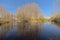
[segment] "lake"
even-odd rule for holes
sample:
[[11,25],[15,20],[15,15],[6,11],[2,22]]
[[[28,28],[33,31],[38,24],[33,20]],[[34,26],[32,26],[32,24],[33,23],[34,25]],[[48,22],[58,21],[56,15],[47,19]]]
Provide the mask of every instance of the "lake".
[[41,29],[40,34],[40,39],[43,40],[60,40],[60,28],[57,26],[53,24],[49,23],[45,23],[43,27],[39,28]]
[[[38,28],[38,34],[37,35],[38,35],[38,38],[37,39],[36,38],[34,40],[60,40],[60,28],[58,26],[54,25],[54,24],[47,22],[42,25],[42,26],[39,25],[39,28]],[[6,37],[5,37],[5,40],[10,39],[10,40],[13,39],[13,40],[19,40],[20,39],[20,40],[25,40],[24,38],[26,37],[20,37],[18,36],[18,32],[17,29],[14,28],[14,29],[12,29],[11,31],[8,32]],[[23,38],[21,39],[21,38]],[[13,38],[12,37],[13,37]],[[14,38],[14,39],[13,38]],[[16,39],[17,38],[17,39]],[[31,40],[32,40],[32,39]]]

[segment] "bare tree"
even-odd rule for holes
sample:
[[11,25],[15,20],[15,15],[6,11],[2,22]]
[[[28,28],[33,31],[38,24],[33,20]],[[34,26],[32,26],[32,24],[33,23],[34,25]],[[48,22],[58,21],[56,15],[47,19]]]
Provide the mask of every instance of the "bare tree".
[[0,27],[1,31],[0,29],[1,33],[0,31],[0,38],[3,34],[3,36],[6,35],[7,32],[13,28],[13,15],[12,15],[2,6],[0,6]]

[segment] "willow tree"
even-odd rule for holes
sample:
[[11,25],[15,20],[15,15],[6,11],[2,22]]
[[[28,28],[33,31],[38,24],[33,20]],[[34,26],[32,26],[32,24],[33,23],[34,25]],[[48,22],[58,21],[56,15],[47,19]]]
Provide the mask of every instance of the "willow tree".
[[23,23],[22,23],[24,15],[23,17],[23,8],[19,7],[17,11],[17,16],[16,14],[17,18],[17,21],[16,19],[17,23],[17,27],[20,34],[21,31],[22,34],[23,30]]
[[[39,22],[42,21],[40,22],[44,21],[44,18],[42,12],[40,8],[36,3],[32,3],[31,6],[31,14],[30,15],[32,20],[33,18],[34,22],[37,21],[35,22]],[[40,19],[41,19],[41,20],[40,21]]]
[[2,6],[0,6],[0,26],[1,28],[0,33],[1,37],[3,35],[4,37],[5,33],[6,33],[13,28],[13,15],[12,15]]
[[37,19],[38,17],[38,8],[36,4],[34,3],[32,3],[31,6],[31,14],[30,15],[32,19]]
[[29,11],[31,11],[30,8],[30,4],[26,4],[23,8],[24,16],[25,19],[29,20],[29,16],[31,12]]
[[19,6],[17,13],[17,24],[18,30],[21,30],[19,31],[21,35],[22,32],[22,35],[25,31],[25,34],[28,29],[29,31],[29,18],[30,20],[29,15],[30,17],[29,13],[31,12],[28,11],[30,6],[28,4],[26,5],[25,6],[21,8]]
[[[40,24],[38,25],[40,15],[42,16],[41,13],[39,12],[39,6],[36,3],[28,4],[21,8],[18,8],[19,9],[17,13],[17,20],[20,20],[20,22],[17,21],[17,26],[19,30],[21,30],[20,33],[25,34],[25,33],[28,34],[28,33],[32,33],[33,35],[37,35],[37,32],[38,32],[38,27]],[[39,14],[40,14],[40,15]],[[38,15],[39,15],[39,16]]]

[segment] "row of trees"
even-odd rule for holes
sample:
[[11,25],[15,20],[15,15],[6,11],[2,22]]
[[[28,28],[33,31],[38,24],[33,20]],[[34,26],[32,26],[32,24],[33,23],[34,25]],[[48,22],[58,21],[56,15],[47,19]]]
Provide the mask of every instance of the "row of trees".
[[37,4],[33,3],[32,4],[28,4],[24,6],[21,8],[20,7],[18,8],[17,17],[18,21],[17,22],[18,28],[22,30],[19,30],[20,32],[23,31],[26,33],[28,29],[29,31],[28,30],[29,33],[34,30],[35,33],[39,33],[37,32],[38,30],[38,25],[39,27],[38,23],[43,23],[44,22],[44,18],[41,11],[40,10],[39,6]]
[[60,12],[58,12],[58,13],[51,17],[51,21],[56,23],[60,24]]
[[4,36],[5,36],[5,35],[8,31],[12,29],[13,25],[13,15],[9,13],[11,12],[9,12],[2,6],[0,6],[0,38]]
[[19,20],[28,19],[30,20],[28,21],[35,19],[33,20],[37,19],[40,19],[42,17],[43,19],[43,16],[40,10],[38,9],[40,9],[38,5],[34,3],[30,4],[28,4],[21,8],[20,7],[18,8],[17,17]]
[[[35,3],[32,3],[32,4],[28,4],[24,6],[22,8],[19,7],[16,15],[14,15],[9,12],[3,6],[0,6],[0,27],[1,27],[0,34],[4,36],[9,31],[15,27],[14,25],[16,25],[17,28],[20,33],[23,33],[23,31],[26,33],[27,30],[29,30],[28,32],[30,32],[31,30],[37,33],[37,30],[38,30],[38,23],[41,23],[44,22],[44,18],[41,11],[39,9],[40,9],[39,6],[36,4]],[[17,25],[16,24],[17,24]]]

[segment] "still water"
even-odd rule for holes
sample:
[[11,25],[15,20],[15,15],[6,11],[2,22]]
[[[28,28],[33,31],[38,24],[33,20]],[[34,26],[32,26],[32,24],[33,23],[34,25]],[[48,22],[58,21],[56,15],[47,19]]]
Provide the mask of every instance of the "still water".
[[43,27],[39,28],[41,29],[40,34],[41,32],[40,36],[40,39],[43,40],[60,40],[60,28],[57,26],[50,23],[45,23]]
[[[45,23],[41,26],[43,27],[39,26],[38,32],[37,36],[38,35],[39,40],[60,40],[60,28],[57,26],[48,22],[46,23]],[[17,29],[13,28],[15,29],[13,29],[7,33],[7,37],[6,35],[5,40],[9,38],[10,36],[11,38],[9,39],[13,38],[11,37],[18,38],[18,33]],[[18,39],[17,38],[17,40],[18,40]]]

